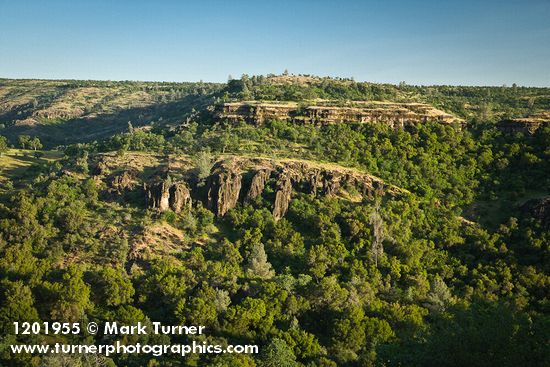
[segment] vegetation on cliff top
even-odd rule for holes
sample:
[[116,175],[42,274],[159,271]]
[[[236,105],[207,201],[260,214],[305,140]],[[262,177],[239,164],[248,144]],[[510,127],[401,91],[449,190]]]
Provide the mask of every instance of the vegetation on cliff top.
[[[525,202],[550,196],[550,126],[542,127],[533,134],[508,134],[497,129],[492,122],[502,116],[517,116],[548,108],[548,89],[512,87],[438,87],[388,86],[342,80],[244,77],[226,85],[189,84],[189,96],[129,109],[109,98],[100,101],[96,118],[86,113],[70,120],[40,121],[39,114],[61,100],[46,92],[60,88],[80,96],[81,88],[114,88],[102,94],[138,89],[150,96],[181,88],[181,84],[50,81],[2,81],[4,86],[26,88],[22,96],[36,86],[38,105],[19,108],[22,117],[38,120],[30,130],[19,130],[15,109],[0,110],[2,130],[19,149],[19,135],[39,136],[47,148],[61,143],[58,150],[0,150],[0,363],[19,366],[61,365],[90,366],[85,356],[10,355],[7,344],[52,342],[44,336],[13,336],[12,320],[107,321],[206,325],[208,335],[194,340],[223,344],[260,344],[261,355],[192,355],[181,361],[177,356],[121,355],[99,361],[105,365],[130,366],[393,366],[544,366],[548,364],[550,230],[544,210],[533,211]],[[321,167],[345,166],[380,177],[387,183],[410,190],[408,195],[359,200],[294,192],[286,216],[276,221],[271,212],[273,192],[268,184],[262,195],[246,205],[239,204],[219,219],[195,197],[192,207],[178,212],[147,209],[141,184],[167,165],[175,172],[184,165],[193,168],[197,187],[208,188],[207,177],[218,156],[268,157],[280,161],[309,160]],[[429,102],[472,121],[471,129],[461,130],[436,124],[424,124],[402,131],[378,125],[305,126],[273,120],[260,127],[212,121],[206,109],[213,101],[244,98],[298,100],[305,98],[379,99]],[[134,336],[132,342],[159,344],[190,342],[188,337]],[[106,128],[91,137],[80,136],[84,130],[65,131],[85,121],[92,123],[102,118]],[[98,335],[94,340],[76,336],[58,337],[63,343],[111,342],[107,336]],[[143,120],[128,122],[129,111],[144,113]],[[45,131],[67,132],[67,141],[51,135],[40,135]],[[0,97],[2,109],[16,97]],[[126,171],[130,178],[122,184],[115,180]]]

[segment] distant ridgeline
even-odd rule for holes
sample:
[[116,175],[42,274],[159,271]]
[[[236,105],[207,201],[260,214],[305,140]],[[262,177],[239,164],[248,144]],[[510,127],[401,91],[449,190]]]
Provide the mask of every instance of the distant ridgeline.
[[18,80],[0,79],[0,133],[14,143],[20,135],[38,136],[47,147],[83,142],[98,141],[128,130],[129,126],[166,131],[190,121],[205,123],[220,121],[236,122],[241,121],[258,126],[269,120],[280,120],[299,124],[326,125],[345,123],[375,123],[386,124],[394,128],[406,128],[417,124],[434,123],[464,127],[474,122],[493,123],[504,132],[521,132],[531,134],[541,126],[550,123],[550,88],[504,87],[421,86],[379,84],[336,78],[287,75],[250,76],[244,75],[239,79],[231,79],[226,83],[175,83],[50,80]]
[[215,114],[218,119],[234,122],[243,121],[257,125],[261,125],[265,122],[271,120],[280,120],[306,124],[323,125],[343,123],[383,123],[395,128],[402,128],[421,123],[434,122],[451,125],[452,124],[462,127],[466,126],[466,122],[462,119],[423,103],[403,103],[368,101],[356,101],[338,104],[338,101],[319,101],[305,104],[300,104],[296,102],[273,102],[244,101],[240,102],[224,103],[217,106]]
[[[325,125],[345,123],[355,123],[359,124],[372,123],[378,123],[385,124],[393,128],[405,128],[424,123],[435,123],[465,128],[469,124],[463,119],[424,103],[408,103],[369,101],[354,101],[350,102],[328,101],[316,101],[300,103],[289,101],[238,101],[218,104],[214,110],[214,116],[216,120],[234,123],[241,121],[258,126],[273,120],[291,122],[301,124]],[[500,121],[495,125],[502,131],[508,133],[520,133],[532,134],[539,128],[546,124],[550,125],[550,111],[544,111],[521,118],[508,118]]]

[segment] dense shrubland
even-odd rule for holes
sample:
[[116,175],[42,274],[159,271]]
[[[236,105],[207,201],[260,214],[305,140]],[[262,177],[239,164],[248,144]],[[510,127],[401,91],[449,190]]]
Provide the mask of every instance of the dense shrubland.
[[[505,135],[489,124],[474,122],[474,128],[462,131],[430,123],[405,131],[374,125],[299,126],[273,120],[262,126],[214,124],[199,117],[175,129],[146,131],[129,126],[127,131],[97,142],[64,146],[64,159],[36,164],[0,187],[0,360],[7,365],[90,365],[81,356],[69,356],[69,362],[57,358],[10,354],[7,346],[13,342],[52,342],[45,337],[13,337],[12,320],[109,321],[206,325],[208,342],[261,345],[261,355],[191,356],[182,361],[174,357],[118,356],[103,363],[122,366],[441,366],[488,366],[547,365],[550,323],[548,307],[550,232],[543,222],[519,208],[525,200],[550,193],[550,128],[541,128],[533,135]],[[195,164],[199,176],[210,169],[213,155],[232,154],[296,158],[336,163],[368,172],[411,192],[407,195],[355,202],[334,198],[296,193],[285,218],[275,222],[268,201],[261,197],[247,206],[239,205],[223,218],[217,218],[199,203],[180,213],[147,211],[141,197],[114,197],[105,193],[104,183],[93,179],[92,165],[95,155],[111,151],[123,156],[137,151],[161,157],[188,155]],[[476,101],[491,98],[502,113],[509,105],[515,115],[544,105],[544,97],[536,97],[531,107],[506,100],[513,93],[538,93],[536,89],[384,86],[329,80],[314,87],[294,84],[274,86],[256,77],[229,82],[227,99],[246,92],[256,99],[351,98],[400,98],[413,91],[440,104],[461,100]],[[169,228],[183,235],[178,250],[137,260],[131,252],[137,238],[146,237],[148,228]],[[169,337],[135,336],[133,342],[169,343]],[[106,343],[110,339],[98,335],[96,342]],[[90,342],[78,336],[65,340]],[[186,342],[186,338],[172,337],[172,342]]]

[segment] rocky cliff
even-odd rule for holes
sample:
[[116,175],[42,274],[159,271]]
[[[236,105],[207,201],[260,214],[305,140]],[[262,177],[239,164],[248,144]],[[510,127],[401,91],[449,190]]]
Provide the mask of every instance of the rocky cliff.
[[527,134],[532,134],[536,132],[540,127],[545,126],[550,126],[550,111],[545,111],[523,118],[509,119],[501,121],[497,124],[498,128],[503,131],[508,133],[512,133],[521,132]]
[[98,156],[92,169],[95,179],[106,182],[106,193],[113,198],[123,200],[134,200],[142,196],[147,208],[161,211],[172,210],[179,213],[197,202],[201,202],[216,215],[221,217],[240,203],[245,204],[260,200],[269,201],[275,219],[280,219],[285,215],[296,192],[301,192],[318,196],[327,195],[354,201],[372,198],[376,195],[388,195],[392,196],[404,194],[405,190],[384,183],[382,179],[354,169],[343,167],[338,165],[292,159],[274,159],[259,157],[233,156],[223,156],[216,159],[207,177],[201,181],[197,178],[196,169],[189,157],[183,156],[160,157],[139,153],[129,153],[122,157],[113,154],[103,154]]
[[463,127],[466,123],[459,118],[426,104],[418,103],[400,103],[365,101],[356,101],[337,106],[336,102],[325,101],[302,105],[295,102],[270,102],[245,101],[241,102],[226,103],[216,106],[215,115],[217,119],[233,122],[244,121],[251,124],[260,125],[270,120],[290,121],[297,123],[321,125],[344,123],[379,123],[386,124],[394,128],[402,128],[417,124],[429,122],[435,122],[443,124],[455,124]]
[[235,207],[238,201],[242,185],[242,175],[238,168],[231,164],[220,164],[215,166],[208,179],[207,184],[208,188],[207,207],[219,216],[223,216],[227,211]]
[[[294,192],[299,191],[319,195],[341,196],[354,200],[359,200],[365,197],[372,198],[376,193],[394,195],[405,192],[395,187],[388,186],[379,178],[347,168],[294,160],[275,160],[264,158],[228,157],[215,163],[206,182],[206,194],[205,205],[218,216],[223,216],[239,203],[248,203],[262,196],[268,185],[274,193],[272,199],[272,211],[275,218],[280,219],[286,214]],[[170,209],[178,211],[191,204],[192,191],[201,191],[200,187],[194,187],[192,182],[179,181],[173,184],[167,172],[162,175],[156,176],[144,185],[147,206],[162,211]],[[190,177],[187,173],[173,172],[174,176]]]
[[158,175],[148,182],[144,184],[145,199],[147,207],[164,211],[170,209],[175,212],[179,212],[186,208],[192,206],[191,193],[186,182],[181,181],[173,183],[167,172],[164,174]]

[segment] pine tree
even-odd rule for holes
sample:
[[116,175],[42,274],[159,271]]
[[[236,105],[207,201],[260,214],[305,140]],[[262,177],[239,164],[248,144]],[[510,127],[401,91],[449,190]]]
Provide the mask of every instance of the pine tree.
[[372,246],[371,251],[374,257],[376,268],[378,265],[378,259],[382,256],[384,252],[383,243],[386,237],[383,219],[380,213],[381,200],[376,198],[374,209],[370,216],[369,221],[373,228],[373,237],[374,237]]
[[270,278],[274,276],[274,272],[270,263],[268,262],[266,254],[263,243],[255,244],[251,252],[249,261],[248,270],[249,275],[259,277],[265,279]]

